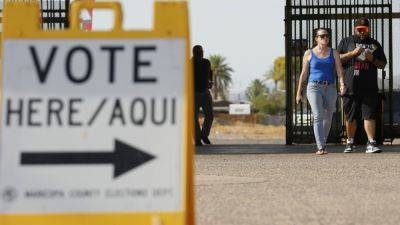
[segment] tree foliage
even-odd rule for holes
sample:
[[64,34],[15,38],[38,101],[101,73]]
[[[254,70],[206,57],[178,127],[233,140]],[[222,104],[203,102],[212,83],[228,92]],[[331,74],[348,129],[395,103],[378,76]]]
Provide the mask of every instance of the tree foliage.
[[[275,59],[274,62],[273,66],[269,69],[265,75],[266,80],[271,80],[274,82],[275,86],[275,91],[277,91],[279,87],[280,90],[285,90],[286,64],[286,60],[285,56],[282,56]],[[302,57],[297,56],[292,58],[291,67],[291,71],[293,77],[294,75],[299,76],[301,69],[302,61]]]
[[275,90],[278,90],[278,84],[279,82],[284,83],[285,81],[285,71],[286,73],[285,66],[285,57],[284,56],[280,57],[279,57],[274,60],[274,63],[272,67],[266,74],[266,79],[272,79],[275,85]]
[[246,91],[246,96],[251,103],[253,109],[260,115],[268,115],[266,114],[275,115],[279,114],[284,111],[285,103],[285,97],[283,92],[277,91],[270,91],[265,84],[261,79],[254,79]]
[[256,80],[253,80],[249,87],[246,90],[246,96],[249,101],[252,102],[256,97],[261,96],[266,96],[266,95],[268,92],[269,91],[267,87],[262,80],[258,79],[254,79]]
[[233,70],[226,62],[226,58],[220,55],[210,55],[209,59],[211,64],[211,68],[213,73],[213,82],[214,84],[212,90],[214,99],[217,100],[219,99],[226,100],[229,86],[232,84],[232,77],[231,72],[232,74]]

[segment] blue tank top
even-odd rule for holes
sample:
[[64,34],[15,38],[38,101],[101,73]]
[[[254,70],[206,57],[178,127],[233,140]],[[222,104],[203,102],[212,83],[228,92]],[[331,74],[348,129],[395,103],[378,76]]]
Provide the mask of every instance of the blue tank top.
[[334,73],[335,61],[333,53],[333,49],[331,49],[329,57],[325,58],[319,58],[314,54],[313,50],[311,50],[310,71],[309,81],[328,81],[330,85],[331,84],[334,83]]

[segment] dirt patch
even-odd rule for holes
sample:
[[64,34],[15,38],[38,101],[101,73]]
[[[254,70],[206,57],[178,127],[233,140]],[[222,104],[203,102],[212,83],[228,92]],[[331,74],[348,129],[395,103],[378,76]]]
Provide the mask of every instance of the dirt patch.
[[285,140],[285,126],[279,125],[281,126],[266,125],[251,123],[245,123],[237,121],[229,125],[223,125],[218,123],[214,123],[210,135],[212,139],[241,139],[264,140],[270,139]]

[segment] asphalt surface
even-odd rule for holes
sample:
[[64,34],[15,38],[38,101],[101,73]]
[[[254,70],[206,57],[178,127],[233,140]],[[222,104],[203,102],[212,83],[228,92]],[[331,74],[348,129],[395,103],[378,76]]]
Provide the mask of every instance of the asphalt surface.
[[237,146],[222,145],[210,147],[197,148],[196,163],[196,215],[197,225],[245,225],[272,224],[276,225],[305,224],[310,225],[325,224],[329,225],[344,224],[352,224],[370,225],[374,224],[396,225],[400,224],[400,146],[384,146],[384,153],[378,154],[365,154],[364,149],[358,148],[358,152],[350,154],[342,154],[342,146],[329,146],[330,154],[322,156],[314,155],[314,146],[299,146],[259,145]]

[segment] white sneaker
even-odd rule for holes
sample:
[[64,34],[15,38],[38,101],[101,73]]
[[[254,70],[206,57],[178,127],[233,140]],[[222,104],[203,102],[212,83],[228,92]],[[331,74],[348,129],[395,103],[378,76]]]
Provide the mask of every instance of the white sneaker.
[[352,143],[347,143],[346,147],[344,151],[344,153],[351,153],[355,151],[355,145]]
[[381,153],[382,151],[378,146],[377,148],[376,142],[370,142],[368,141],[366,149],[366,153]]

